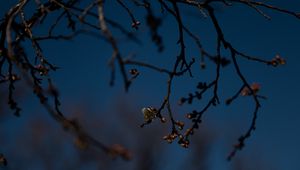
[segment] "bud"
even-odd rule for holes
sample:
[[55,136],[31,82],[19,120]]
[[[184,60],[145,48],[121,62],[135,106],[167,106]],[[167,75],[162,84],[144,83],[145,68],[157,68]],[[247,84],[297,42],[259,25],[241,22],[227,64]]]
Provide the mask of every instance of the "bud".
[[166,122],[166,118],[165,117],[161,117],[161,119],[160,119],[162,123],[165,123]]
[[141,23],[139,21],[135,21],[131,24],[132,28],[138,29],[138,28]]
[[184,126],[184,123],[179,121],[176,121],[175,123],[178,127],[181,131],[182,130]]
[[134,68],[135,69],[130,69],[129,72],[132,76],[137,76],[135,75],[139,74],[138,70]]

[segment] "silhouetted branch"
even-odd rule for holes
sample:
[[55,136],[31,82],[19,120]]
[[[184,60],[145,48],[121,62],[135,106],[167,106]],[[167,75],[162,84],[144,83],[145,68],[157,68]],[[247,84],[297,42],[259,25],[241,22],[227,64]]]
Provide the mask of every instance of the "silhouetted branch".
[[[146,68],[161,74],[166,74],[166,91],[164,96],[157,108],[148,106],[142,109],[144,116],[144,121],[141,127],[149,124],[158,117],[162,123],[170,121],[171,132],[163,137],[169,144],[178,138],[178,144],[185,148],[189,146],[191,137],[202,122],[202,116],[212,107],[221,103],[219,92],[223,90],[221,87],[222,69],[230,65],[235,71],[235,78],[240,80],[242,86],[224,103],[228,105],[241,95],[251,97],[255,104],[250,125],[246,132],[239,139],[228,157],[229,161],[235,156],[236,152],[244,147],[247,139],[251,136],[256,127],[256,121],[261,104],[259,99],[266,99],[266,97],[258,94],[260,86],[256,83],[251,84],[242,71],[238,59],[244,59],[275,67],[287,63],[279,54],[269,60],[242,52],[233,45],[227,38],[216,15],[216,10],[213,4],[221,4],[229,7],[236,4],[240,4],[254,10],[267,19],[271,19],[270,15],[266,14],[265,9],[289,15],[300,19],[300,14],[289,10],[274,6],[262,1],[242,0],[159,0],[155,1],[139,0],[124,1],[116,0],[116,4],[129,15],[130,30],[119,21],[110,18],[106,12],[110,9],[105,6],[106,0],[92,0],[84,7],[79,0],[51,0],[43,2],[37,0],[33,3],[27,0],[20,0],[8,10],[0,21],[0,85],[8,84],[8,104],[16,116],[20,115],[21,109],[14,96],[17,79],[25,79],[35,94],[51,116],[66,129],[75,135],[77,143],[84,148],[90,144],[111,155],[129,159],[128,151],[121,146],[115,145],[110,147],[92,137],[81,127],[77,121],[66,118],[60,108],[60,102],[58,90],[54,86],[50,74],[60,68],[51,63],[51,58],[44,55],[41,41],[58,40],[71,40],[82,34],[85,34],[102,39],[111,46],[112,52],[109,62],[111,73],[110,85],[114,85],[117,72],[115,67],[119,67],[119,73],[123,80],[125,91],[128,91],[130,86],[137,77],[142,75],[137,68],[127,69],[127,65]],[[159,66],[160,60],[154,63],[124,58],[122,48],[114,31],[118,31],[129,40],[141,46],[142,40],[137,37],[134,31],[138,31],[140,25],[146,23],[150,31],[151,39],[161,53],[165,47],[163,43],[164,35],[160,35],[158,29],[162,26],[163,18],[156,16],[156,11],[172,16],[177,29],[178,43],[178,55],[170,56],[172,63],[167,68]],[[180,99],[179,104],[194,104],[196,99],[202,102],[204,93],[210,93],[210,97],[204,101],[204,106],[187,114],[187,118],[191,120],[190,127],[183,131],[185,125],[181,120],[177,120],[171,100],[176,93],[173,89],[176,78],[183,76],[193,77],[192,70],[195,62],[199,61],[201,69],[205,69],[205,58],[209,59],[216,66],[214,76],[207,82],[199,81],[195,91],[188,94]],[[197,9],[212,22],[216,33],[215,52],[211,53],[204,48],[200,38],[196,33],[191,31],[185,23],[185,17],[181,7]],[[199,58],[188,56],[188,37],[196,44],[199,52]],[[141,22],[135,18],[139,18],[136,8],[145,8],[146,20]],[[57,14],[52,21],[45,20],[52,14]],[[33,54],[27,55],[25,47],[33,51]],[[60,23],[67,23],[64,29],[60,30]],[[48,80],[48,91],[42,84]],[[0,163],[6,161],[3,155],[0,155]],[[161,9],[154,9],[153,5],[160,5]],[[33,7],[34,11],[28,12],[25,9]],[[48,101],[49,96],[53,98],[53,104]],[[40,26],[47,21],[45,28]],[[38,28],[40,36],[35,32]],[[134,3],[133,7],[127,3]]]

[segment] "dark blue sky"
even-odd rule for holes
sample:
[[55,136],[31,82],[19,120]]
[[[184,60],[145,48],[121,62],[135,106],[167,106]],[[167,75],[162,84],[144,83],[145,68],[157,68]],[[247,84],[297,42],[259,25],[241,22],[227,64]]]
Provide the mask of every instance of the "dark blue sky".
[[[300,169],[299,161],[300,155],[300,118],[299,111],[300,81],[299,76],[300,20],[288,15],[274,12],[270,10],[263,10],[273,19],[267,20],[252,9],[237,5],[232,7],[218,7],[217,16],[224,32],[225,38],[231,42],[234,47],[250,55],[259,56],[265,59],[272,59],[277,54],[286,59],[287,64],[276,68],[242,59],[238,60],[242,66],[241,70],[246,76],[250,82],[258,82],[262,85],[261,94],[267,96],[268,100],[263,100],[257,123],[257,129],[251,138],[246,141],[246,146],[242,151],[237,153],[237,157],[252,157],[272,166],[266,169]],[[142,120],[141,108],[147,106],[159,106],[166,92],[166,86],[167,76],[145,69],[137,67],[141,73],[129,89],[129,93],[124,92],[121,76],[117,71],[116,86],[109,87],[110,70],[107,63],[112,51],[109,45],[100,39],[80,36],[72,41],[65,42],[61,41],[50,41],[42,44],[45,53],[51,61],[61,67],[57,72],[52,74],[60,90],[63,110],[67,110],[76,106],[85,107],[92,113],[102,113],[109,121],[113,121],[114,116],[106,116],[105,112],[118,112],[116,103],[122,102],[130,106],[138,120]],[[223,104],[208,111],[203,118],[203,126],[212,128],[218,135],[211,157],[212,169],[218,170],[223,169],[230,169],[231,165],[224,159],[237,139],[248,127],[252,118],[253,102],[245,98],[241,98],[228,107]],[[143,45],[137,45],[124,39],[120,36],[120,49],[124,57],[133,53],[136,54],[136,60],[157,64],[171,69],[175,57],[179,52],[179,46],[175,44],[178,38],[177,27],[173,19],[169,14],[165,19],[159,31],[163,38],[166,49],[163,53],[158,53],[155,46],[150,42],[150,37],[143,21],[137,33],[143,41]],[[195,65],[193,69],[194,78],[182,77],[174,81],[172,97],[172,103],[176,118],[185,120],[184,113],[202,107],[202,102],[196,102],[191,106],[177,106],[176,103],[181,96],[185,96],[190,92],[195,90],[197,82],[211,80],[215,75],[215,66],[207,61],[207,70],[201,70]],[[216,34],[212,24],[208,18],[200,17],[201,13],[197,10],[183,8],[184,22],[193,32],[199,36],[206,49],[211,52],[215,52]],[[38,101],[34,99],[29,101],[24,99],[21,104],[24,111],[22,118],[13,118],[3,121],[1,127],[6,134],[10,134],[11,141],[18,132],[18,128],[27,126],[26,122],[33,114],[29,112],[43,111],[38,105]],[[241,83],[235,74],[233,66],[223,68],[221,73],[220,98],[223,101],[234,93],[236,89],[240,87]],[[125,12],[112,4],[108,4],[107,17],[120,21],[127,29],[131,29],[130,24],[130,19]],[[180,157],[188,152],[175,144],[170,147],[173,157],[168,157],[165,169],[173,169],[176,165],[172,162],[182,163]],[[300,1],[281,1],[277,0],[270,3],[290,10],[300,12]],[[187,37],[187,56],[192,57],[200,56],[192,40]],[[144,21],[144,15],[141,10],[137,10],[136,15],[139,20]],[[9,153],[10,149],[4,146],[0,151]],[[6,4],[1,3],[1,13],[7,8]],[[152,126],[161,126],[157,124]]]

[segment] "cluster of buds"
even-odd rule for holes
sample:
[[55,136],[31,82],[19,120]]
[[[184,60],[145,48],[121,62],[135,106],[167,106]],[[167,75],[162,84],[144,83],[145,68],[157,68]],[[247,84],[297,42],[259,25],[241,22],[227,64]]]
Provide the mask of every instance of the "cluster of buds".
[[284,60],[281,56],[277,55],[270,61],[270,65],[271,64],[274,66],[282,65],[286,64],[285,58]]
[[109,155],[113,157],[111,158],[116,158],[117,156],[121,156],[122,158],[126,160],[130,160],[132,156],[130,152],[125,148],[122,146],[118,144],[116,144],[112,145],[109,149]]
[[188,135],[192,135],[193,133],[193,132],[192,128],[188,128],[190,129],[187,129],[184,135],[184,136],[180,134],[179,134],[177,130],[173,130],[173,132],[172,133],[165,136],[162,138],[165,140],[169,143],[172,143],[177,137],[178,139],[178,145],[179,143],[182,147],[187,148],[188,148],[190,142],[189,141],[187,138]]
[[49,70],[50,69],[45,66],[40,64],[36,66],[35,67],[35,68],[39,73],[41,76],[45,76],[48,75],[49,71]]
[[[253,93],[256,94],[261,88],[260,84],[257,83],[253,83],[250,87]],[[241,92],[242,97],[243,96],[247,96],[252,95],[252,94],[249,88],[248,87],[244,87],[242,91]]]
[[169,143],[171,143],[179,136],[179,138],[182,138],[182,136],[183,135],[178,135],[178,132],[177,131],[173,131],[172,133],[163,137],[163,139],[167,141]]
[[132,27],[133,28],[137,30],[139,26],[141,23],[140,22],[135,20],[136,21],[133,21],[131,25]]
[[175,121],[174,124],[177,125],[179,130],[182,130],[184,126],[184,123],[179,121]]
[[179,105],[182,105],[187,102],[188,104],[192,104],[193,100],[196,99],[201,100],[202,98],[202,94],[209,88],[210,88],[211,85],[207,85],[207,83],[205,82],[199,82],[197,85],[197,89],[200,91],[195,91],[194,93],[190,93],[189,92],[188,97],[181,97],[179,101],[178,102]]
[[187,148],[188,148],[189,144],[190,144],[189,140],[183,138],[178,141],[178,142],[182,147]]

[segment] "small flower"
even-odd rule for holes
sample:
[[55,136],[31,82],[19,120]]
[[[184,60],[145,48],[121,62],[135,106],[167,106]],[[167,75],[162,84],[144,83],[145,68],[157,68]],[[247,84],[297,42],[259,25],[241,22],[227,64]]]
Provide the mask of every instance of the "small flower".
[[155,118],[156,118],[158,112],[157,109],[156,109],[152,107],[145,107],[147,108],[142,108],[142,114],[143,112],[145,122],[147,122],[153,120]]

